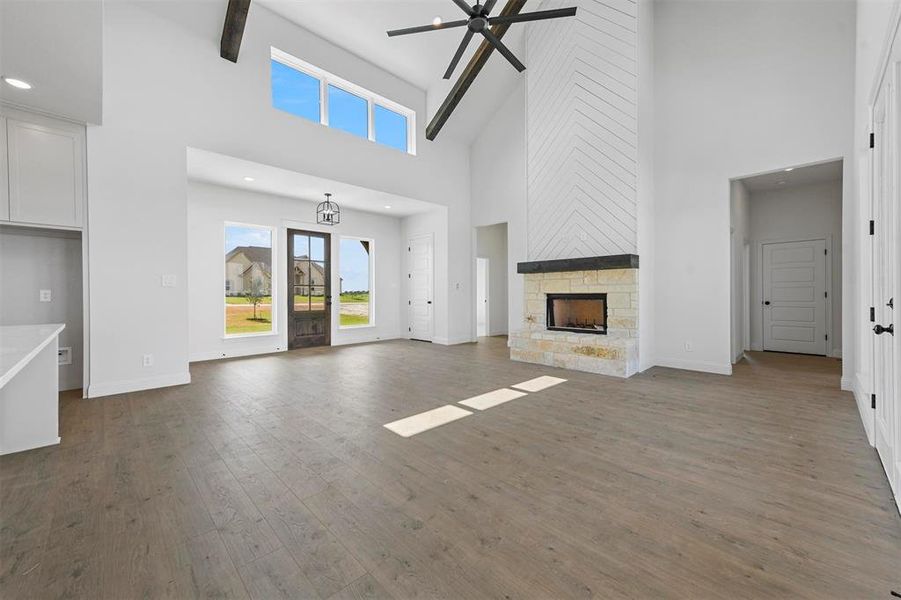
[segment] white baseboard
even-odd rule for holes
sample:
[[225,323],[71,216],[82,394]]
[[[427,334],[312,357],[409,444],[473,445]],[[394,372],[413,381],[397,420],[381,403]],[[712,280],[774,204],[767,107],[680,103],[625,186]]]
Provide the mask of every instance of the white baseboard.
[[274,349],[250,349],[224,352],[217,350],[199,352],[189,355],[189,363],[232,358],[270,354],[280,352],[284,352],[285,348]]
[[763,347],[761,343],[752,343],[750,349],[753,351],[763,351]]
[[435,344],[444,345],[454,345],[466,343],[472,343],[478,341],[470,337],[444,338],[446,337],[436,337],[431,341]]
[[92,383],[89,387],[87,397],[94,398],[111,395],[158,388],[180,385],[189,384],[191,380],[190,372],[176,374],[163,375],[152,377],[122,381],[99,383]]
[[703,372],[724,375],[732,375],[732,365],[702,361],[687,360],[679,358],[657,358],[654,362],[656,366]]
[[836,358],[842,358],[842,349],[840,348],[833,348],[830,354],[831,357]]
[[341,346],[354,344],[367,343],[392,340],[401,338],[400,334],[394,334],[390,335],[367,335],[353,336],[337,341],[333,339],[332,346]]
[[854,394],[855,399],[868,442],[871,446],[875,446],[875,413],[872,407],[869,389],[869,384],[865,383],[869,378],[869,375],[857,372],[853,378],[842,377],[841,386],[843,390],[850,391]]

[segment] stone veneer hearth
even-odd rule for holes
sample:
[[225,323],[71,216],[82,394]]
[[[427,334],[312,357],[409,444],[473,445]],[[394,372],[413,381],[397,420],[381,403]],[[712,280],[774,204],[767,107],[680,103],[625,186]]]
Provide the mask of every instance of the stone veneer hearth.
[[[628,377],[638,371],[638,258],[635,254],[567,260],[520,263],[517,270],[525,275],[525,321],[523,330],[510,334],[511,359],[613,376]],[[547,293],[607,293],[607,335],[547,330],[546,325]]]

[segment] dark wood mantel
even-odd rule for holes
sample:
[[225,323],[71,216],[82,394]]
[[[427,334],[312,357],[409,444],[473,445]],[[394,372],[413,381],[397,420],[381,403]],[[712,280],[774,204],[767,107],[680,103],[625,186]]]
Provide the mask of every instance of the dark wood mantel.
[[557,272],[582,271],[639,268],[639,257],[635,254],[623,254],[621,255],[613,255],[590,257],[523,262],[517,263],[517,272],[523,274]]

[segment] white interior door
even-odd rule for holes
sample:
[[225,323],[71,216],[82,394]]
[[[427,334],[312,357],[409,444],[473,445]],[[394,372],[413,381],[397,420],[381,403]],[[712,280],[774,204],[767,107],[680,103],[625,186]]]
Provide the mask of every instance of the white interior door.
[[409,289],[408,312],[408,336],[412,339],[427,341],[432,341],[433,333],[433,239],[431,234],[425,234],[410,238],[408,244],[408,270]]
[[898,90],[901,79],[901,63],[893,62],[886,73],[874,107],[873,196],[873,270],[874,386],[875,400],[874,431],[875,445],[896,498],[901,497],[901,404],[899,400],[898,359],[901,355],[898,339],[894,334],[895,307],[901,282],[899,252],[901,233],[901,217],[899,213],[899,201],[901,169],[900,129],[901,107]]
[[485,258],[476,258],[476,265],[477,274],[476,297],[477,325],[477,336],[488,336],[489,294],[489,259]]
[[763,244],[762,249],[764,350],[826,355],[826,245],[824,239]]

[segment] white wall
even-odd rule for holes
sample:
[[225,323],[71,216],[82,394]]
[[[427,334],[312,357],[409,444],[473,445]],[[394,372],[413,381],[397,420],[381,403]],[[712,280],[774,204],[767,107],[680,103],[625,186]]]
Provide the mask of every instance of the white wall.
[[[655,3],[654,28],[656,154],[654,158],[656,197],[656,362],[663,365],[730,374],[730,294],[729,209],[730,179],[833,158],[845,158],[844,197],[851,194],[852,131],[855,7],[852,1],[782,1],[778,2],[669,0]],[[854,361],[845,348],[845,368]]]
[[[0,228],[0,298],[0,325],[16,325],[50,323],[65,323],[66,327],[59,335],[59,347],[71,347],[72,364],[59,367],[59,390],[81,389],[83,376],[82,243],[80,233],[8,226]],[[51,302],[39,302],[39,291],[48,288],[51,292]]]
[[[400,337],[399,321],[401,254],[400,219],[346,209],[342,209],[342,223],[328,228],[315,224],[316,203],[191,181],[187,188],[189,320],[190,361],[281,351],[287,348],[287,310],[285,298],[288,283],[285,265],[287,227],[331,233],[333,315],[331,331],[332,346]],[[276,232],[274,248],[276,292],[275,305],[276,315],[273,335],[224,339],[223,334],[223,261],[224,225],[226,221],[274,227]],[[338,327],[340,260],[339,241],[341,235],[372,238],[375,276],[372,300],[375,309],[374,327],[342,329]]]
[[[220,58],[218,49],[226,2],[122,2],[104,3],[104,126],[88,128],[88,159],[90,248],[89,259],[92,328],[90,396],[189,382],[186,196],[185,148],[189,146],[447,206],[447,233],[453,240],[470,238],[469,163],[466,147],[446,140],[425,141],[425,93],[256,5],[252,5],[237,65]],[[416,156],[411,156],[273,109],[270,102],[269,62],[272,45],[416,110],[419,127]],[[436,310],[436,330],[444,329],[448,340],[469,339],[472,302],[467,288],[471,278],[471,245],[454,244],[437,257],[446,263],[436,268],[436,287],[445,310]],[[177,287],[161,288],[160,275],[175,274]],[[141,355],[154,353],[155,365],[142,368]]]
[[751,340],[745,340],[745,306],[752,290],[744,288],[749,274],[745,272],[744,255],[746,246],[751,240],[749,217],[749,194],[744,184],[739,179],[730,183],[731,217],[731,242],[730,246],[731,264],[731,359],[734,364],[739,359],[745,349],[745,344]]
[[476,257],[489,259],[488,289],[489,304],[488,323],[488,335],[504,335],[508,333],[508,293],[507,289],[508,267],[507,249],[508,243],[506,223],[476,228]]
[[520,83],[491,118],[470,149],[472,224],[477,227],[501,223],[507,223],[507,246],[508,333],[521,330],[524,316],[524,303],[523,276],[516,272],[516,263],[527,261],[526,194],[525,85]]
[[831,287],[830,291],[832,327],[827,349],[831,355],[840,356],[842,347],[842,267],[840,258],[842,254],[842,181],[793,186],[765,192],[751,192],[749,200],[749,237],[752,242],[751,263],[750,315],[751,319],[751,349],[763,350],[762,330],[762,307],[760,243],[766,241],[785,241],[823,238],[832,240],[832,252]]

